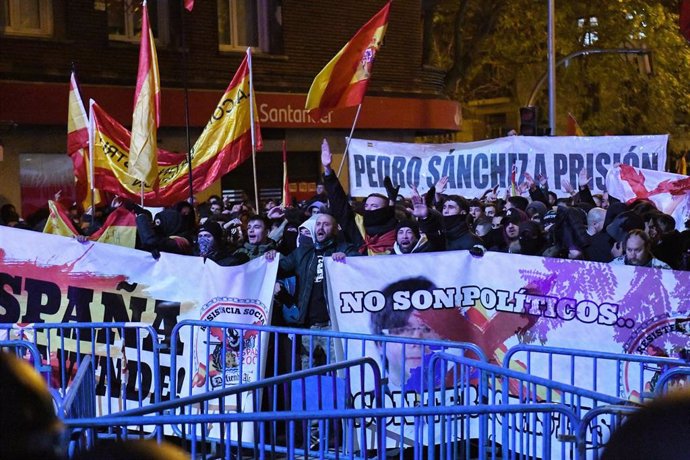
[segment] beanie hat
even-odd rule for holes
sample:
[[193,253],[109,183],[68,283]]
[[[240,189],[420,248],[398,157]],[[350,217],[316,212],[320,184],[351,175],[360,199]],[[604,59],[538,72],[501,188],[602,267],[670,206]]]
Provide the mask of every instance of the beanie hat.
[[418,223],[414,220],[410,219],[404,219],[400,221],[399,221],[397,225],[396,226],[396,233],[402,228],[410,228],[417,238],[421,237],[420,236],[420,231]]
[[199,232],[205,231],[209,233],[213,236],[216,243],[219,244],[222,242],[223,236],[223,231],[221,226],[216,221],[207,220],[199,227]]

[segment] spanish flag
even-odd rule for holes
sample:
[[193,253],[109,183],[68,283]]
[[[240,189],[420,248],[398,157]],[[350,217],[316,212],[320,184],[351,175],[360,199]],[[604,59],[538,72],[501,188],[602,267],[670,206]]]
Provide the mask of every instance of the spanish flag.
[[[135,248],[136,238],[136,223],[134,214],[123,207],[118,207],[109,215],[100,229],[88,237],[89,240],[104,243],[114,244],[131,248]],[[43,232],[58,235],[69,237],[73,237],[79,235],[64,207],[60,203],[50,200],[49,203],[49,216],[46,222]]]
[[159,125],[160,83],[154,37],[150,28],[147,4],[144,0],[142,11],[142,23],[138,73],[134,101],[134,106],[128,171],[131,176],[143,182],[151,188],[155,188],[158,174],[157,153],[157,129]]
[[[250,157],[252,153],[250,103],[254,105],[254,117],[256,149],[261,150],[263,146],[255,102],[251,97],[247,57],[246,56],[214,110],[208,123],[192,149],[192,178],[194,191],[202,191]],[[91,115],[94,128],[94,160],[96,183],[100,189],[135,200],[139,197],[141,182],[128,173],[127,164],[129,157],[130,133],[94,102],[91,103]],[[187,155],[177,154],[158,149],[158,173],[159,187],[155,191],[147,186],[143,203],[147,206],[167,206],[189,197]]]
[[[68,102],[68,121],[67,144],[67,152],[72,160],[75,178],[76,200],[78,204],[81,204],[82,209],[88,209],[91,205],[91,187],[89,175],[89,159],[88,155],[89,141],[89,135],[88,120],[81,96],[75,72],[71,72]],[[102,199],[101,195],[96,189],[94,200],[95,205],[101,204]]]
[[369,20],[322,70],[315,78],[308,93],[305,107],[314,118],[318,119],[325,115],[329,110],[354,106],[361,104],[367,88],[375,56],[382,44],[387,26],[391,2],[389,1],[376,15]]

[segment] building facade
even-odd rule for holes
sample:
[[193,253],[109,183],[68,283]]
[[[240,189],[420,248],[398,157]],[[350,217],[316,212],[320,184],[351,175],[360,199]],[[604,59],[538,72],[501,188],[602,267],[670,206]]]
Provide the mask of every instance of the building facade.
[[[337,0],[197,0],[191,12],[184,9],[184,0],[148,0],[148,6],[156,42],[162,90],[159,146],[172,152],[186,152],[201,131],[244,56],[247,45],[254,47],[253,76],[265,149],[256,156],[259,189],[266,191],[282,186],[282,140],[287,142],[289,177],[298,189],[308,193],[319,173],[319,148],[322,137],[330,139],[335,151],[343,151],[356,112],[354,108],[333,112],[319,120],[312,120],[303,109],[307,91],[314,77],[369,18],[385,5],[385,1]],[[68,83],[71,69],[75,67],[85,103],[91,98],[125,126],[130,126],[138,60],[141,9],[140,0],[0,0],[0,136],[3,152],[0,162],[0,200],[23,206],[38,183],[57,185],[43,187],[48,195],[70,180],[65,161]],[[459,130],[461,119],[459,105],[443,96],[443,73],[423,66],[423,12],[420,0],[396,0],[392,6],[385,42],[376,59],[372,77],[354,136],[366,138],[411,141],[417,136],[447,133]],[[221,189],[253,189],[252,166],[249,160],[205,193],[219,193]]]

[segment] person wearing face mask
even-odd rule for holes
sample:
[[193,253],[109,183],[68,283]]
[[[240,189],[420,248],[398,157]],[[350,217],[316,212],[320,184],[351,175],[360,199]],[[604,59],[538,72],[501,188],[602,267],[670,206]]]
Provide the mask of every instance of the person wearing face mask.
[[230,255],[224,243],[223,229],[220,224],[214,221],[206,220],[200,227],[197,235],[196,244],[194,250],[195,255],[211,260],[222,266],[228,266],[236,264],[235,258]]
[[151,220],[151,213],[130,200],[124,200],[122,206],[136,215],[137,236],[138,240],[136,247],[151,252],[154,258],[158,259],[161,252],[165,252],[192,256],[193,250],[189,226],[191,223],[183,217],[176,208],[167,208],[156,214],[155,218]]
[[519,253],[525,255],[533,255],[540,256],[545,249],[546,240],[545,239],[540,225],[536,222],[532,220],[528,220],[519,224],[519,234],[518,238],[519,244]]
[[482,246],[482,239],[477,236],[471,229],[469,225],[469,205],[466,199],[458,195],[447,195],[441,204],[442,226],[446,241],[446,250],[468,250],[476,246]]
[[315,226],[318,214],[312,216],[300,224],[298,228],[297,247],[308,246],[313,246],[314,241],[315,237]]
[[324,170],[324,183],[330,203],[330,209],[338,224],[342,229],[346,240],[359,248],[360,254],[367,255],[380,255],[391,254],[396,240],[396,224],[395,209],[393,205],[397,196],[398,188],[394,188],[387,177],[386,184],[388,197],[377,193],[370,194],[365,200],[363,214],[356,214],[348,202],[347,197],[331,167],[332,157],[328,143],[324,138],[322,145],[321,159]]

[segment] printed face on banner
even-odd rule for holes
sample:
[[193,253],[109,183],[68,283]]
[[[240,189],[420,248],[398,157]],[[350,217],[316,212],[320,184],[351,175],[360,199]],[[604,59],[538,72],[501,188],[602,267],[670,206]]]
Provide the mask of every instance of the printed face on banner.
[[[430,356],[431,348],[414,344],[406,345],[399,343],[378,343],[379,350],[384,358],[388,369],[389,385],[398,389],[406,387],[409,383],[413,370],[418,372],[424,358]],[[381,333],[387,336],[423,339],[436,339],[440,338],[421,318],[418,312],[414,311],[408,316],[406,325],[393,327],[389,329],[382,329]]]
[[[579,349],[681,358],[689,354],[690,338],[683,325],[690,320],[690,273],[685,272],[488,252],[479,260],[463,251],[406,255],[404,265],[399,256],[382,256],[372,260],[350,259],[347,265],[328,263],[326,272],[332,295],[330,303],[340,331],[396,337],[399,332],[413,338],[424,336],[451,342],[469,342],[479,347],[490,362],[501,363],[508,349],[520,343]],[[419,387],[420,371],[435,372],[427,366],[427,355],[436,351],[431,347],[412,350],[412,343],[405,343],[405,359],[400,358],[395,345],[382,341],[370,354],[376,358],[392,383],[411,391]],[[609,394],[633,397],[644,388],[626,390],[613,388]],[[615,380],[598,374],[600,390],[615,386]],[[591,370],[583,369],[574,378],[576,384],[591,377]]]

